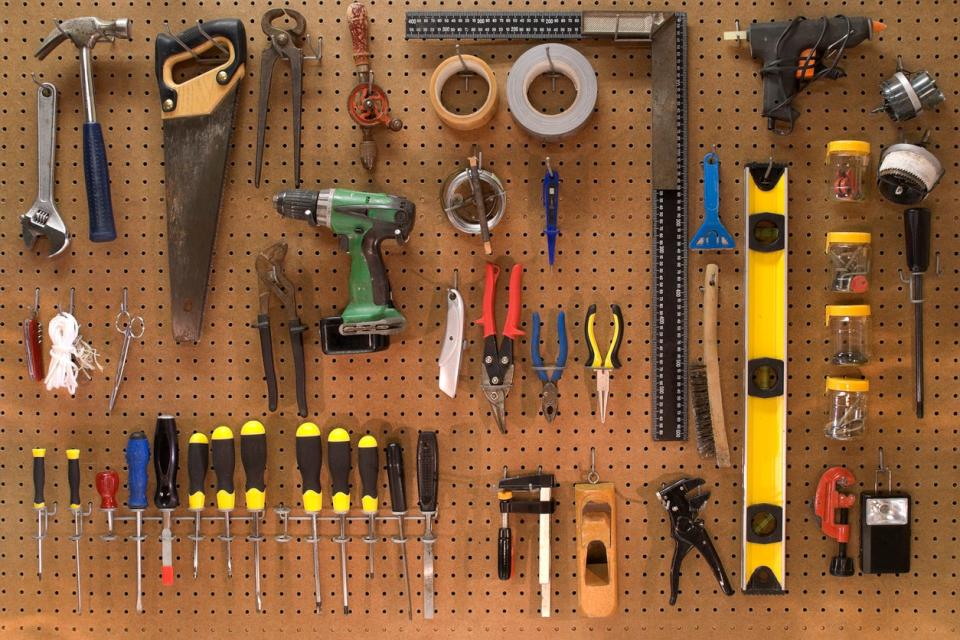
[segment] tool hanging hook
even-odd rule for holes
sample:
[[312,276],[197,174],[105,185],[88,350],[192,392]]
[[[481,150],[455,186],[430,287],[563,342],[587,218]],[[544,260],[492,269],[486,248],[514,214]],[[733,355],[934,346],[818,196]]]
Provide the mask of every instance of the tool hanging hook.
[[202,21],[198,19],[196,22],[196,26],[200,34],[214,46],[219,51],[224,55],[224,59],[217,63],[219,64],[225,62],[230,59],[230,51],[204,30],[202,25]]
[[596,484],[600,481],[600,477],[596,469],[596,448],[591,446],[590,453],[590,468],[587,477],[588,482],[592,484]]

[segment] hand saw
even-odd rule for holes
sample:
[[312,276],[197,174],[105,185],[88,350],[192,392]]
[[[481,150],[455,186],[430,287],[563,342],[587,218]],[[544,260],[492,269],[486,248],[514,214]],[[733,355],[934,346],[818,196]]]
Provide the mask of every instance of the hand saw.
[[[159,33],[156,40],[156,71],[161,102],[164,144],[169,267],[173,334],[177,342],[199,341],[211,261],[223,188],[239,82],[245,76],[246,40],[243,24],[237,19],[220,19],[200,24],[176,36],[171,33]],[[182,82],[175,80],[176,66],[192,61],[197,67],[213,66]],[[217,58],[211,57],[215,48],[221,55]]]

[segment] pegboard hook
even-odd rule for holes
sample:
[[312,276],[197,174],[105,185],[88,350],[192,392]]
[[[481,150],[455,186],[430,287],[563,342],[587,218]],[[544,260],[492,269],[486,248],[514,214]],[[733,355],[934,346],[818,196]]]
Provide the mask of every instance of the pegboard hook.
[[458,75],[464,79],[464,90],[465,92],[469,90],[469,82],[471,77],[475,74],[470,70],[465,61],[461,52],[461,48],[459,42],[455,46],[455,53],[459,60],[462,70]]
[[590,467],[589,471],[587,475],[587,479],[590,484],[597,484],[601,478],[596,470],[596,448],[591,446],[590,451]]

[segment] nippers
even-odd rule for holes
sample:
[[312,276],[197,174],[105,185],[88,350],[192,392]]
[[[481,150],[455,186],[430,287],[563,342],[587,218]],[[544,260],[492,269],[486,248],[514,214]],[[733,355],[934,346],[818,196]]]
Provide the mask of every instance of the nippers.
[[262,251],[256,258],[256,267],[258,278],[259,302],[259,313],[255,326],[259,332],[264,369],[268,392],[268,404],[270,412],[277,409],[277,382],[273,359],[271,327],[269,309],[271,297],[276,296],[287,313],[287,321],[293,355],[295,370],[298,416],[307,417],[303,336],[306,326],[301,323],[298,316],[294,285],[284,274],[283,263],[287,250],[287,243],[279,242]]
[[507,316],[502,333],[503,339],[498,343],[494,307],[497,280],[500,272],[500,267],[492,263],[487,263],[482,312],[482,318],[475,323],[482,325],[484,334],[483,365],[481,388],[490,405],[499,429],[501,433],[506,433],[505,410],[505,400],[512,386],[514,371],[513,343],[515,338],[525,335],[519,327],[521,309],[521,279],[523,268],[520,264],[514,265],[511,271],[509,287],[509,302]]
[[[286,60],[290,63],[291,92],[293,124],[294,185],[297,189],[301,182],[300,172],[301,164],[301,111],[303,87],[303,60],[320,60],[319,50],[314,56],[304,56],[303,47],[307,39],[305,18],[297,11],[287,8],[272,8],[264,14],[261,21],[261,28],[268,38],[269,46],[265,48],[261,56],[261,61],[255,177],[255,186],[259,187],[261,174],[266,122],[273,71],[276,63],[280,59]],[[274,26],[273,22],[286,17],[294,21],[294,25],[288,29]]]
[[702,486],[706,481],[701,478],[688,478],[684,477],[668,485],[662,485],[656,495],[669,514],[671,525],[671,534],[675,541],[675,548],[671,566],[670,581],[671,590],[670,604],[675,605],[678,596],[680,571],[683,560],[690,550],[695,547],[710,567],[724,593],[729,596],[734,593],[719,556],[707,531],[703,520],[699,518],[699,512],[710,496],[710,492],[699,492],[691,497],[687,496],[689,492]]
[[538,312],[532,313],[531,359],[535,372],[543,384],[542,390],[541,405],[542,412],[548,423],[553,421],[557,414],[558,408],[558,392],[557,383],[562,376],[567,357],[568,347],[565,323],[565,311],[560,311],[557,318],[557,330],[559,347],[555,364],[551,366],[546,366],[540,352],[540,316]]

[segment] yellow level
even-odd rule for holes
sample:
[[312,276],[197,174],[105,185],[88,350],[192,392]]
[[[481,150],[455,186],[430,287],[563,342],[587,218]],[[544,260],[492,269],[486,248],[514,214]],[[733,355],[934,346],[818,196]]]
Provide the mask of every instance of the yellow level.
[[748,164],[745,169],[747,234],[745,339],[746,357],[744,492],[742,574],[742,588],[746,594],[785,594],[785,491],[786,413],[787,237],[788,173],[787,166],[771,163]]

